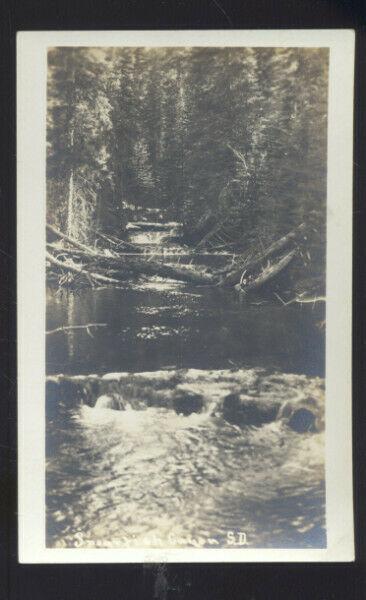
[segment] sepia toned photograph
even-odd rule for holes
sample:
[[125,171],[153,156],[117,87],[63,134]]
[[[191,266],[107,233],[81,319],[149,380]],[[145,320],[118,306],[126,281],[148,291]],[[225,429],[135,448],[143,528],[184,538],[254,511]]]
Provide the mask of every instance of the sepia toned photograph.
[[44,255],[45,316],[43,333],[44,361],[44,545],[46,550],[206,550],[229,550],[244,557],[251,550],[327,550],[328,544],[326,439],[329,413],[327,340],[328,318],[329,133],[330,47],[286,45],[142,45],[46,45],[46,65],[44,165],[45,174]]
[[324,49],[188,48],[58,48],[48,51],[47,176],[47,545],[56,547],[175,546],[323,547],[326,543],[324,483],[325,233],[328,51]]

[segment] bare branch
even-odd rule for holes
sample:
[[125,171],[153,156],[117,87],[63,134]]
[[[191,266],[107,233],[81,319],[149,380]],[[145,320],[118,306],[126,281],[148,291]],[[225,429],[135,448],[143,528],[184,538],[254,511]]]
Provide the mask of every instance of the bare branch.
[[73,330],[86,329],[88,334],[90,335],[90,333],[89,329],[93,327],[105,327],[108,325],[105,323],[87,323],[89,324],[82,325],[78,325],[62,326],[55,328],[56,329],[46,331],[46,335],[55,334],[53,333],[62,332],[67,332],[71,330]]

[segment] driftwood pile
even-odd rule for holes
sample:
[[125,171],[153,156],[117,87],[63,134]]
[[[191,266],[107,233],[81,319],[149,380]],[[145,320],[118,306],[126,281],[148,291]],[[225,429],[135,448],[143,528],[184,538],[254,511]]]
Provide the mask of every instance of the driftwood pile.
[[71,238],[51,225],[47,225],[47,233],[54,241],[47,243],[46,258],[49,275],[62,280],[67,286],[68,276],[70,281],[77,279],[92,286],[115,285],[124,280],[143,275],[148,276],[153,275],[187,282],[198,285],[235,288],[245,293],[262,287],[286,269],[298,253],[306,228],[305,222],[295,229],[263,250],[248,257],[248,253],[235,255],[229,264],[223,268],[213,271],[198,265],[167,264],[162,260],[157,260],[155,256],[142,253],[140,249],[127,242],[100,234],[98,235],[110,244],[108,249],[91,248]]

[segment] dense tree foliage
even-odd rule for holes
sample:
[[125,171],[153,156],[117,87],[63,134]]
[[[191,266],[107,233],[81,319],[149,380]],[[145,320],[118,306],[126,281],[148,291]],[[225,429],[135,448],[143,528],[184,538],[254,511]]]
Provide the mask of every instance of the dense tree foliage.
[[226,244],[244,247],[271,241],[300,223],[312,210],[317,226],[310,252],[317,252],[317,260],[323,256],[326,188],[327,89],[328,53],[327,49],[281,48],[117,48],[111,49],[59,48],[49,51],[48,130],[48,217],[77,238],[85,237],[94,228],[114,228],[119,231],[125,219],[133,217],[135,206],[161,207],[184,224],[187,239],[196,242],[213,229],[212,245]]
[[111,191],[114,185],[111,154],[112,109],[108,95],[108,81],[102,58],[98,53],[82,48],[58,48],[49,51],[48,64],[47,165],[47,180],[48,196],[47,209],[49,220],[58,223],[70,235],[76,238],[88,237],[95,224],[100,218],[101,207],[104,201],[106,215],[111,203]]

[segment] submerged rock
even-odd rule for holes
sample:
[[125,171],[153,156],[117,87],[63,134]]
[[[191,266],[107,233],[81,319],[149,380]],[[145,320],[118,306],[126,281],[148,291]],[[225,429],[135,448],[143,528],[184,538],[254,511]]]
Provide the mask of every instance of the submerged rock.
[[241,394],[231,393],[224,398],[222,407],[223,417],[228,422],[239,425],[250,425],[259,426],[274,421],[277,417],[280,406],[278,402],[265,399],[254,399],[248,396]]
[[175,393],[173,399],[173,408],[177,414],[183,414],[185,417],[193,413],[200,413],[204,405],[204,400],[202,395],[189,390],[181,390],[177,389]]

